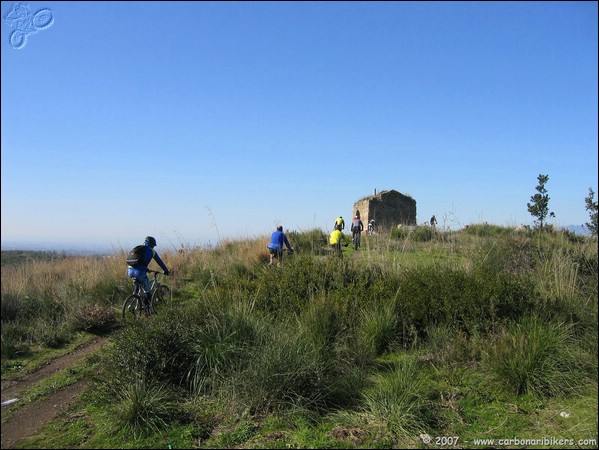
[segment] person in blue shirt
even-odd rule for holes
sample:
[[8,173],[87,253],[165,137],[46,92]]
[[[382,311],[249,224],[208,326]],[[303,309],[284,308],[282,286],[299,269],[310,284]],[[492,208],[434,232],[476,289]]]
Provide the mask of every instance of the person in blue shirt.
[[283,231],[283,227],[279,225],[276,230],[276,231],[272,233],[270,242],[267,246],[270,254],[270,261],[269,265],[273,265],[274,261],[278,260],[279,264],[282,263],[284,245],[292,254],[293,250],[286,236]]
[[163,271],[165,275],[169,275],[170,271],[169,270],[158,254],[153,248],[157,245],[155,237],[147,236],[144,241],[145,251],[144,258],[139,264],[132,266],[128,266],[128,276],[131,278],[135,278],[140,281],[146,294],[145,298],[146,304],[149,300],[148,297],[150,293],[150,281],[147,275],[148,267],[149,263],[154,259]]

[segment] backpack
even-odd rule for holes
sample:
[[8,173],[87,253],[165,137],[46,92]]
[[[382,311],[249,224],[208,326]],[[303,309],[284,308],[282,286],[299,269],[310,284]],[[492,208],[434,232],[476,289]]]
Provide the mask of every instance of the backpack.
[[145,253],[146,245],[137,245],[130,251],[127,257],[126,261],[129,266],[135,266],[141,264],[145,262]]

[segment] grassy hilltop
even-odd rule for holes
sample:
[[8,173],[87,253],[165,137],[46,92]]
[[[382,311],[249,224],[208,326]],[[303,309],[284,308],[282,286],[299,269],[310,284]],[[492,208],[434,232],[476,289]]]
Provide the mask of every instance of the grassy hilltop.
[[524,231],[490,225],[475,225],[459,232],[436,232],[428,227],[398,230],[375,236],[363,236],[361,250],[346,249],[343,259],[327,255],[326,235],[320,230],[288,233],[296,252],[279,267],[268,267],[267,237],[225,242],[213,249],[188,249],[184,252],[160,254],[175,275],[163,280],[174,289],[173,303],[145,321],[123,322],[119,311],[132,286],[126,275],[125,253],[104,257],[27,258],[9,263],[2,253],[2,381],[23,374],[52,354],[94,334],[109,334],[113,343],[71,374],[71,379],[92,379],[92,387],[79,401],[76,412],[53,423],[39,435],[22,443],[25,448],[478,448],[523,448],[554,448],[558,438],[576,448],[597,448],[598,314],[598,270],[597,241],[567,233]]

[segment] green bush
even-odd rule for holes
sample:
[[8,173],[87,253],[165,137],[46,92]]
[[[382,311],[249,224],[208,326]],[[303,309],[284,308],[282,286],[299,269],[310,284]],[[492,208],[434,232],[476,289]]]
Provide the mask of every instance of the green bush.
[[278,326],[273,323],[269,329],[268,339],[258,346],[254,347],[248,360],[248,366],[245,370],[234,373],[229,382],[222,385],[221,396],[224,401],[246,407],[255,413],[283,411],[292,406],[306,407],[317,410],[324,407],[329,401],[329,397],[335,382],[335,358],[321,347],[316,347],[310,342],[289,323]]
[[192,361],[187,370],[186,379],[192,393],[210,393],[220,387],[231,375],[244,370],[247,365],[252,351],[263,337],[265,326],[257,315],[252,315],[247,307],[241,304],[221,305],[214,310],[208,312],[200,317],[189,334],[185,348],[189,349],[189,354],[186,359]]
[[[471,256],[472,264],[479,270],[483,270],[492,273],[501,273],[505,272],[506,274],[528,276],[533,273],[537,264],[537,251],[530,237],[516,234],[507,234],[500,238],[488,238],[479,242]],[[501,233],[497,231],[493,235]]]
[[425,331],[426,336],[425,349],[432,353],[430,356],[436,364],[443,364],[453,366],[466,363],[478,362],[480,349],[476,345],[477,341],[476,336],[468,336],[464,331],[449,324],[444,325],[435,325],[427,327]]
[[30,334],[29,341],[45,347],[54,348],[62,348],[72,340],[72,332],[67,322],[62,321],[60,318],[55,319],[40,317],[35,323],[35,325],[30,327]]
[[328,237],[321,229],[315,229],[302,232],[293,231],[287,234],[291,244],[298,253],[299,254],[324,255],[328,253]]
[[432,227],[412,226],[401,226],[403,227],[395,228],[391,229],[390,233],[391,239],[401,240],[408,239],[414,242],[427,242],[432,240],[435,235],[436,231]]
[[4,328],[4,323],[15,321],[24,314],[21,311],[23,307],[23,299],[18,297],[18,295],[2,293],[1,302],[1,308],[2,328]]
[[452,324],[469,333],[475,333],[491,331],[498,325],[510,319],[517,318],[530,310],[534,303],[534,287],[531,282],[524,278],[514,277],[502,273],[494,274],[481,270],[470,274],[462,270],[428,267],[408,270],[404,273],[398,292],[398,299],[396,303],[396,314],[405,323],[413,324],[421,335],[426,328],[432,325]]
[[28,339],[28,326],[21,322],[13,321],[3,322],[2,321],[1,351],[2,359],[11,359],[28,355],[30,352]]
[[511,234],[516,231],[512,228],[508,228],[486,223],[482,224],[471,224],[465,227],[463,231],[465,234],[474,236],[483,237],[504,237]]
[[190,336],[202,326],[203,309],[196,307],[189,307],[184,310],[172,308],[163,310],[159,315],[129,323],[119,335],[107,358],[107,372],[109,379],[107,383],[113,392],[117,391],[141,378],[151,381],[165,382],[178,386],[185,384],[187,371],[191,364],[192,353],[188,346],[191,340]]

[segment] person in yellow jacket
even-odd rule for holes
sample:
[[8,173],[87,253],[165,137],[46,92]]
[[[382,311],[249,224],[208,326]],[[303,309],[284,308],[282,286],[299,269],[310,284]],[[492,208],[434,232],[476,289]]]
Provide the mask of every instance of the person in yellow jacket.
[[331,249],[331,254],[333,255],[342,256],[342,252],[341,245],[346,247],[350,244],[350,239],[342,232],[340,226],[336,224],[334,231],[330,234],[329,238],[329,242]]

